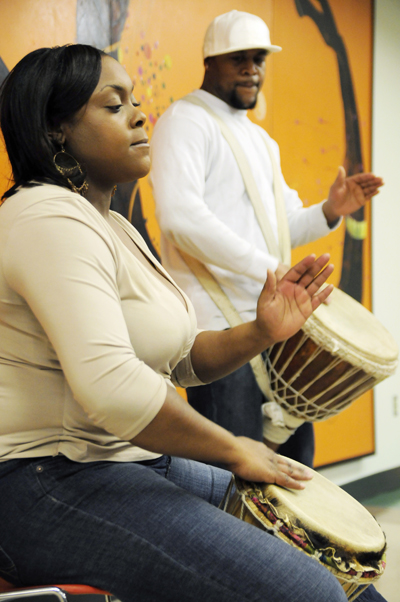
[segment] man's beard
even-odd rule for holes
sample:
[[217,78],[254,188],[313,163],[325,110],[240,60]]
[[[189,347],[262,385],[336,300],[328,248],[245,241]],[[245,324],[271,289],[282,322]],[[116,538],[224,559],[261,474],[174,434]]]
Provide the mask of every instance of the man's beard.
[[234,108],[243,110],[252,109],[256,106],[257,100],[258,90],[253,102],[248,103],[250,102],[244,102],[240,97],[237,92],[237,88],[234,88],[229,96],[228,103],[228,104]]

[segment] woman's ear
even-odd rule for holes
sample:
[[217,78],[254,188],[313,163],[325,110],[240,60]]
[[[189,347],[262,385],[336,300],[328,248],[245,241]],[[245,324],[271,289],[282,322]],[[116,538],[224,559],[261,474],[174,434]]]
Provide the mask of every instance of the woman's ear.
[[48,131],[48,135],[51,141],[56,144],[60,146],[64,144],[65,144],[65,135],[63,127],[60,125],[58,127]]

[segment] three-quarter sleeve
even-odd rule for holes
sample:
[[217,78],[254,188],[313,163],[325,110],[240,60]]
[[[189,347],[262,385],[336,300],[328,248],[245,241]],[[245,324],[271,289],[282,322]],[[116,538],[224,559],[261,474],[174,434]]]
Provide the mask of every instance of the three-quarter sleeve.
[[58,199],[41,202],[40,209],[27,207],[18,216],[9,232],[2,258],[4,274],[9,286],[21,297],[21,305],[26,303],[41,327],[54,351],[74,397],[94,424],[123,440],[130,440],[151,422],[164,403],[167,385],[165,379],[136,356],[123,315],[117,281],[117,252],[111,238],[101,224],[102,217],[94,215],[95,209],[91,206],[84,210],[68,200],[68,205]]

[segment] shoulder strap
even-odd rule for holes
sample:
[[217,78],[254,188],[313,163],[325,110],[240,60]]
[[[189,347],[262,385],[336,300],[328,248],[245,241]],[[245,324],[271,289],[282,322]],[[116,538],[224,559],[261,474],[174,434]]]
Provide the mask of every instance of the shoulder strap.
[[276,211],[278,226],[278,244],[274,234],[266,211],[261,199],[256,183],[246,156],[235,136],[223,119],[202,100],[196,96],[192,95],[188,95],[181,99],[200,106],[210,114],[218,124],[222,134],[227,141],[234,155],[241,173],[247,192],[254,209],[256,217],[262,232],[264,239],[271,254],[287,265],[291,264],[291,254],[290,235],[284,202],[282,184],[278,166],[273,153],[265,138],[262,136],[270,157],[273,173],[273,183]]
[[266,139],[262,136],[264,142],[268,151],[273,171],[273,185],[277,218],[278,230],[278,239],[280,242],[282,261],[285,265],[290,266],[291,264],[291,245],[289,225],[287,217],[280,171],[274,154]]

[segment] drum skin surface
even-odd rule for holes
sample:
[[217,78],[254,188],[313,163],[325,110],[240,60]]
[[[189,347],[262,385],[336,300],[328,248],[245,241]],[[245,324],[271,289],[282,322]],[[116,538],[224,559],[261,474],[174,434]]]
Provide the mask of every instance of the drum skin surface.
[[390,373],[397,365],[398,347],[393,337],[372,313],[351,297],[336,287],[331,294],[331,302],[327,305],[322,303],[307,321],[303,331],[312,336],[314,332],[321,328],[325,333],[324,340],[331,337],[331,343],[324,342],[328,351],[337,352],[339,347],[343,348],[343,358],[351,354],[360,358],[364,365],[370,360],[374,366],[379,363],[386,374],[388,369]]
[[327,538],[330,542],[334,541],[337,547],[349,550],[356,554],[378,550],[382,550],[385,546],[385,537],[379,525],[368,510],[343,490],[315,471],[312,481],[307,481],[305,489],[301,490],[286,489],[272,484],[268,486],[267,493],[269,500],[280,500],[277,509],[278,514],[284,512],[284,518],[288,517],[291,522]]

